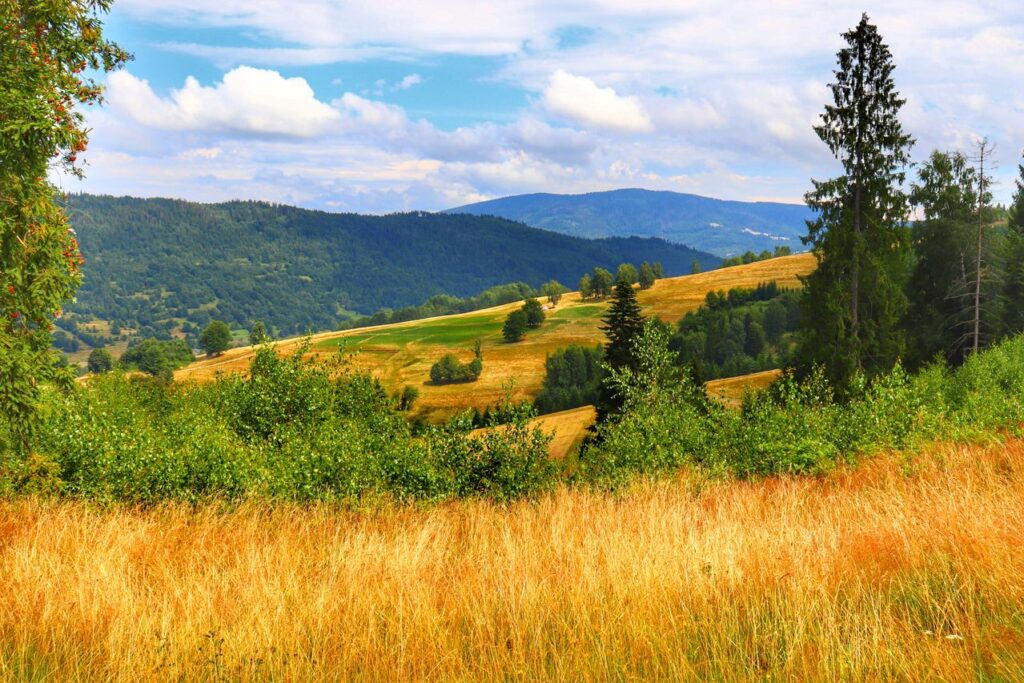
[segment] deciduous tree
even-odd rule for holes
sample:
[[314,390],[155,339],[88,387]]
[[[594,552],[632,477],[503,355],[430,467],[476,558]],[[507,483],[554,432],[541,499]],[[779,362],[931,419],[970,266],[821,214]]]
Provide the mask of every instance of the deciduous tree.
[[200,337],[200,345],[207,354],[211,356],[219,355],[228,349],[231,341],[231,334],[230,329],[226,322],[218,320],[214,320],[204,329]]
[[653,269],[649,263],[645,262],[641,264],[638,275],[638,281],[642,290],[650,289],[654,284],[656,280]]
[[77,104],[95,105],[101,98],[101,87],[84,70],[110,71],[121,67],[129,55],[103,37],[100,16],[109,10],[110,0],[66,0],[28,1],[2,0],[0,4],[0,415],[6,421],[19,449],[27,452],[37,419],[37,405],[41,385],[48,381],[71,382],[71,372],[57,368],[57,357],[50,347],[52,322],[80,284],[82,259],[75,236],[58,201],[58,191],[46,178],[53,167],[73,175],[81,175],[80,156],[87,147],[87,130]]

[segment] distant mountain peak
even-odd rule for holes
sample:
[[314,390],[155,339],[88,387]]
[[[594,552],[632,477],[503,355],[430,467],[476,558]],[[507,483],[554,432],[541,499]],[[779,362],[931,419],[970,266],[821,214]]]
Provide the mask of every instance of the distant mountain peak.
[[806,234],[806,220],[811,219],[811,212],[805,205],[763,201],[749,202],[711,198],[693,194],[637,188],[621,189],[574,194],[533,193],[490,200],[454,208],[444,212],[496,216],[579,237],[601,237],[624,236],[658,237],[722,256],[728,256],[750,250],[758,252],[784,244],[798,251],[801,247],[800,237]]

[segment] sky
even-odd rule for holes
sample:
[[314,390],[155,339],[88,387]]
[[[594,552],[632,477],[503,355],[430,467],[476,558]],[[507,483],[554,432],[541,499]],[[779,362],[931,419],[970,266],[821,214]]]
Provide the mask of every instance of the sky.
[[1019,0],[958,2],[941,0],[722,2],[679,0],[503,0],[494,3],[477,0],[116,0],[106,23],[107,34],[136,56],[125,69],[106,76],[106,104],[87,113],[92,135],[85,181],[59,179],[66,191],[213,201],[255,199],[335,211],[374,213],[448,208],[495,197],[536,192],[577,193],[632,187],[693,193],[728,199],[800,202],[812,179],[836,176],[839,166],[811,129],[826,102],[842,32],[854,26],[866,10],[894,54],[896,86],[907,99],[900,119],[915,139],[914,160],[924,160],[933,149],[969,151],[981,135],[996,143],[996,200],[1008,202],[1024,146],[1024,3]]

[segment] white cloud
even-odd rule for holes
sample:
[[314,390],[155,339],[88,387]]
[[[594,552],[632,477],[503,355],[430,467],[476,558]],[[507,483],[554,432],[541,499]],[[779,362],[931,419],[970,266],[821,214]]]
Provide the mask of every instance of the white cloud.
[[123,112],[138,122],[151,127],[176,130],[206,130],[308,137],[318,135],[340,119],[338,112],[316,99],[312,89],[303,78],[284,78],[278,72],[243,66],[229,71],[215,87],[202,86],[194,77],[187,78],[183,87],[172,91],[169,98],[159,97],[145,80],[138,79],[126,70],[109,75],[107,97],[113,110]]
[[423,78],[418,74],[414,73],[406,76],[398,83],[396,84],[395,89],[400,90],[406,90],[423,82]]
[[546,108],[555,114],[581,124],[622,132],[643,132],[652,130],[650,119],[637,97],[618,95],[613,88],[603,88],[587,77],[573,75],[560,69],[552,74],[543,95],[543,101]]

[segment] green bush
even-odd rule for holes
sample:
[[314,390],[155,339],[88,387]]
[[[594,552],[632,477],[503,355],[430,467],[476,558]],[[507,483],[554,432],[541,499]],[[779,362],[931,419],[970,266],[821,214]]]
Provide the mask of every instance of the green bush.
[[839,462],[884,449],[906,449],[934,439],[978,439],[1003,428],[1019,433],[1024,422],[1024,337],[1013,338],[971,358],[954,372],[939,363],[911,376],[900,366],[868,383],[856,381],[852,398],[838,403],[822,371],[800,381],[788,374],[769,389],[747,395],[740,410],[728,410],[708,400],[701,388],[675,366],[664,334],[649,324],[636,351],[644,358],[639,371],[615,371],[609,380],[626,398],[624,412],[614,420],[599,427],[598,437],[581,452],[580,477],[606,485],[616,485],[631,473],[653,474],[684,466],[696,466],[715,472],[727,471],[741,477],[828,471]]
[[448,353],[432,365],[430,372],[431,382],[436,385],[473,382],[478,379],[482,371],[482,359],[478,356],[468,363],[461,363],[454,354]]
[[87,385],[48,394],[47,417],[38,441],[38,452],[53,456],[16,463],[2,490],[58,492],[73,497],[146,504],[169,500],[234,500],[256,496],[298,501],[391,497],[396,500],[438,500],[472,494],[505,501],[539,492],[558,480],[547,458],[547,438],[520,418],[514,427],[471,436],[469,413],[443,427],[430,427],[417,437],[378,381],[369,375],[351,371],[341,356],[325,361],[306,359],[304,345],[296,354],[282,358],[269,346],[258,350],[249,376],[223,376],[206,385],[181,385],[115,372],[93,378]]

